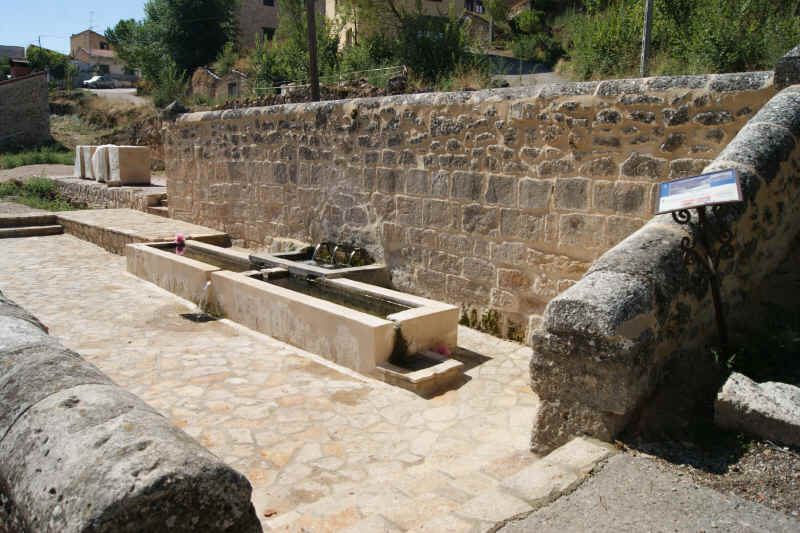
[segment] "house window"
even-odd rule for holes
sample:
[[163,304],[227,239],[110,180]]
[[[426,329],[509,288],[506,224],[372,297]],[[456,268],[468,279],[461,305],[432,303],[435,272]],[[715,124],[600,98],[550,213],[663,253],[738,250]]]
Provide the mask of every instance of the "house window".
[[100,42],[100,49],[105,50],[109,49],[108,48],[108,43],[104,42]]
[[275,32],[275,28],[266,27],[262,27],[262,31],[265,39],[269,41],[273,40]]
[[270,6],[270,7],[274,6],[274,0],[263,0],[263,6]]

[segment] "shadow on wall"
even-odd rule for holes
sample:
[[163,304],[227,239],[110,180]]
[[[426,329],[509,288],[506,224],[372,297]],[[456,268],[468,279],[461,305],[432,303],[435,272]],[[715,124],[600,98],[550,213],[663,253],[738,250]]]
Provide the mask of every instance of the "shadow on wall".
[[[542,453],[561,445],[575,435],[587,434],[609,441],[631,423],[662,382],[667,369],[681,368],[694,380],[692,365],[674,364],[711,341],[715,329],[709,287],[693,269],[687,269],[681,257],[680,240],[686,236],[686,227],[676,223],[670,215],[660,215],[595,261],[585,276],[576,284],[550,301],[545,311],[542,327],[532,334],[533,357],[530,364],[533,388],[543,401],[532,432],[532,449]],[[728,226],[734,234],[735,258],[721,263],[723,300],[731,326],[756,316],[757,303],[753,297],[764,280],[786,259],[800,230],[800,147],[795,140],[800,136],[800,85],[788,86],[800,82],[800,46],[779,61],[775,72],[776,87],[783,90],[768,101],[703,172],[734,167],[740,176],[745,202],[713,216],[711,223]]]

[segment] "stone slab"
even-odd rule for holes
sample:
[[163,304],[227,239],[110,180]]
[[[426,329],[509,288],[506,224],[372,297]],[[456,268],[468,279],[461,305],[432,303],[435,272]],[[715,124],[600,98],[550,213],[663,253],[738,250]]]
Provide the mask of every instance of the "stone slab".
[[554,500],[563,494],[575,488],[595,467],[598,463],[617,452],[612,446],[594,439],[576,438],[552,452],[544,458],[505,480],[501,485],[503,489],[522,499],[535,508]]
[[[80,154],[81,167],[80,174],[75,174],[75,177],[85,179],[94,179],[94,173],[92,165],[92,158],[97,147],[98,146],[82,145],[75,148]],[[76,161],[76,171],[78,165]]]
[[110,145],[103,145],[96,147],[91,157],[92,174],[95,180],[102,183],[108,182],[110,174],[109,163],[109,149]]
[[60,225],[51,225],[49,226],[30,226],[10,228],[0,228],[0,238],[16,238],[38,236],[54,235],[63,233],[63,227]]
[[0,228],[8,228],[28,226],[40,226],[56,224],[57,220],[56,216],[51,214],[13,214],[9,215],[0,215]]
[[101,210],[84,210],[58,213],[58,222],[64,226],[66,232],[100,246],[111,252],[123,255],[126,244],[148,242],[173,241],[176,234],[183,234],[187,240],[192,239],[225,247],[230,245],[230,239],[227,233],[201,226],[177,220],[165,218],[130,209],[105,209]]
[[723,428],[741,431],[757,435],[765,439],[773,440],[789,445],[800,446],[800,388],[783,383],[767,382],[760,384],[739,373],[732,373],[717,396],[715,404],[715,423]]
[[150,148],[145,146],[115,146],[108,147],[108,154],[109,174],[108,179],[109,185],[117,185],[150,184]]

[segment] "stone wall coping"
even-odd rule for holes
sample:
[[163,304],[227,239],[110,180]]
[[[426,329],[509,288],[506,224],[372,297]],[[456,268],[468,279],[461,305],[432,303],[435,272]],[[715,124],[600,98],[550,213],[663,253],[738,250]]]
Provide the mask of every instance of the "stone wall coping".
[[[661,369],[671,356],[670,342],[685,345],[706,340],[686,337],[676,341],[671,320],[677,305],[687,305],[695,319],[712,314],[706,286],[698,286],[681,259],[681,240],[687,236],[685,227],[678,225],[669,214],[655,216],[641,228],[597,259],[583,278],[549,302],[544,313],[542,328],[533,334],[534,356],[530,365],[533,386],[546,405],[534,430],[534,449],[545,450],[563,443],[568,436],[587,432],[603,439],[611,438],[624,427],[647,396],[653,392]],[[781,171],[790,168],[790,157],[798,151],[800,135],[800,85],[794,85],[778,93],[763,106],[703,172],[732,168],[739,174],[745,201],[725,215],[724,222],[732,225],[734,233],[747,231],[756,235],[770,235],[756,213],[759,207],[769,196],[757,196],[761,189],[772,185]],[[743,254],[737,261],[736,275],[755,284],[777,266],[760,254],[757,266],[747,264],[750,256]],[[781,216],[781,231],[789,237],[800,232],[800,218],[787,213]],[[782,260],[788,250],[788,239],[768,242],[772,236],[764,236],[767,241],[762,247],[773,247],[772,262]],[[725,285],[729,305],[747,304],[746,294],[730,284]],[[591,383],[591,387],[568,387],[563,381]],[[562,424],[541,417],[562,418],[571,420]],[[726,77],[729,82],[737,84],[748,78]],[[569,377],[571,366],[579,376]],[[713,328],[704,335],[713,336]]]
[[142,400],[113,383],[108,376],[50,336],[35,317],[0,293],[0,522],[15,532],[163,530],[260,533],[261,527],[250,499],[252,488],[245,477],[225,464]]
[[37,77],[44,76],[47,74],[43,72],[37,72],[22,76],[16,77],[6,80],[0,81],[0,86],[9,85],[22,81],[31,79]]
[[222,120],[231,120],[268,115],[292,115],[300,113],[327,113],[338,107],[351,106],[372,108],[387,106],[412,106],[473,105],[522,99],[548,99],[566,96],[590,96],[611,97],[686,89],[706,89],[712,92],[723,93],[737,91],[758,90],[769,86],[773,81],[773,71],[760,71],[756,72],[643,78],[552,84],[515,88],[489,89],[467,92],[426,93],[305,103],[284,104],[271,106],[187,113],[177,117],[176,124]]

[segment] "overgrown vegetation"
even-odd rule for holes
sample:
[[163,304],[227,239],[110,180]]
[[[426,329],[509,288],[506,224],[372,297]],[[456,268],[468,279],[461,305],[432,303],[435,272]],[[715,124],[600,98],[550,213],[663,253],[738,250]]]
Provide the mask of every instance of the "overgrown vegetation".
[[27,165],[44,164],[56,164],[69,165],[73,164],[74,158],[74,151],[58,143],[32,148],[27,148],[0,154],[0,168],[9,169]]
[[212,63],[227,42],[234,40],[236,33],[235,14],[239,3],[226,0],[187,1],[183,0],[149,0],[145,5],[145,19],[141,21],[131,19],[119,21],[115,27],[107,30],[104,35],[114,47],[116,55],[131,69],[138,69],[148,83],[144,87],[153,89],[154,103],[160,107],[185,95],[187,87],[187,76],[195,67]]
[[[797,2],[787,0],[655,0],[650,73],[668,75],[761,70],[773,68],[775,61],[800,41],[800,20]],[[637,75],[642,33],[644,0],[585,0],[585,10],[568,13],[553,23],[559,25],[561,43],[567,51],[569,62],[567,69],[580,79],[618,77]]]
[[18,181],[12,181],[0,183],[0,198],[7,199],[35,208],[51,211],[62,211],[78,209],[65,198],[59,194],[55,182],[50,179],[42,177],[32,178],[23,183]]
[[554,39],[552,27],[548,22],[546,12],[539,10],[533,10],[526,8],[518,16],[514,18],[511,25],[512,31],[512,49],[515,57],[527,61],[534,61],[551,66],[563,55],[564,51],[558,41]]

